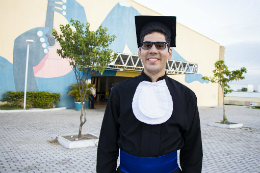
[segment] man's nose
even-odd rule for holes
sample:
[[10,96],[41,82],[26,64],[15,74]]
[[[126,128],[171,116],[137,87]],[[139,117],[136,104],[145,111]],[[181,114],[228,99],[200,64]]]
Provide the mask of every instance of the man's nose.
[[149,51],[151,53],[157,53],[158,51],[155,45],[156,44],[153,44]]

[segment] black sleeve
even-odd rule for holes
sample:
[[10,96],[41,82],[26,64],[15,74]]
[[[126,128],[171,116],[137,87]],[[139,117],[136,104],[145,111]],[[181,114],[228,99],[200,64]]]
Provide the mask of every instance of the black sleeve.
[[186,118],[185,123],[186,121],[186,129],[183,133],[184,141],[184,145],[180,152],[180,163],[182,170],[183,173],[201,173],[202,169],[202,160],[203,156],[202,147],[201,133],[200,122],[199,114],[197,104],[197,100],[195,96],[191,98],[187,108],[185,118]]
[[119,133],[119,127],[118,120],[117,122],[120,113],[119,109],[119,99],[116,93],[117,92],[112,92],[115,90],[114,88],[110,95],[109,98],[104,116],[101,129],[98,146],[97,153],[97,164],[96,169],[97,173],[115,173],[116,171],[118,155],[119,155],[119,149],[117,141],[118,141]]

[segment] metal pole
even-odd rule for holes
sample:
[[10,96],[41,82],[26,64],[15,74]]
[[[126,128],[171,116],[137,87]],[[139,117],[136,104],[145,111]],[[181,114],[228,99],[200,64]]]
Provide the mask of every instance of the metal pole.
[[32,40],[26,40],[27,44],[27,53],[26,62],[25,77],[24,93],[24,105],[23,109],[26,109],[26,97],[27,83],[27,79],[28,69],[29,55],[29,43],[35,42]]

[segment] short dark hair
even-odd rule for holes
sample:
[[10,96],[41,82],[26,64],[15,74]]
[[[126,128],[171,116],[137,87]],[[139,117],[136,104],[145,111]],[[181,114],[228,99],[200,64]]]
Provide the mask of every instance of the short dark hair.
[[158,27],[154,26],[155,27],[149,27],[142,33],[141,38],[141,42],[145,41],[144,40],[144,38],[145,36],[154,32],[158,32],[163,34],[165,37],[165,39],[168,44],[168,50],[170,47],[170,40],[168,36],[167,36],[165,31],[162,29]]

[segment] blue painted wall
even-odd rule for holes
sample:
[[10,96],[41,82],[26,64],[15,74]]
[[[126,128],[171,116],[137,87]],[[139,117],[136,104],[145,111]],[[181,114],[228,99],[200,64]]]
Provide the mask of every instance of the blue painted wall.
[[2,100],[3,96],[3,94],[7,91],[15,91],[14,79],[13,74],[13,65],[7,60],[1,56],[0,57],[0,89],[0,100]]

